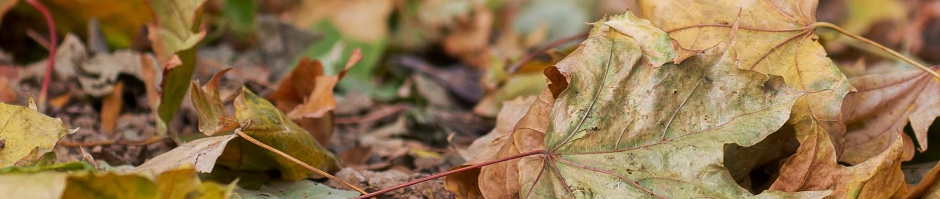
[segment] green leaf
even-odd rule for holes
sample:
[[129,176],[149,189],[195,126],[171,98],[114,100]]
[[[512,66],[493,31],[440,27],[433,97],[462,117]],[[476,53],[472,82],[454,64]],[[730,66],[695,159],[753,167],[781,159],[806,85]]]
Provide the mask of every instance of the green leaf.
[[230,27],[237,36],[247,36],[253,34],[256,28],[255,26],[256,12],[257,6],[254,0],[227,0],[223,2],[223,19]]
[[147,0],[149,7],[154,18],[154,22],[148,25],[148,37],[153,43],[154,51],[158,58],[158,61],[165,65],[170,59],[173,54],[193,47],[206,35],[205,31],[191,31],[199,25],[196,21],[200,8],[206,0]]
[[[334,155],[320,145],[309,133],[293,122],[266,100],[243,88],[242,94],[235,101],[236,116],[242,125],[241,131],[264,143],[298,159],[310,165],[326,172],[331,173],[339,170],[340,166]],[[217,164],[241,171],[256,171],[279,170],[283,178],[288,181],[294,181],[310,177],[317,177],[315,173],[289,160],[249,142],[240,137],[227,144],[222,155],[218,160]]]
[[195,45],[206,35],[205,31],[193,31],[198,28],[198,18],[201,12],[201,7],[205,0],[147,0],[151,12],[154,18],[154,22],[148,25],[148,37],[152,42],[153,49],[159,62],[164,70],[164,79],[161,85],[163,92],[161,102],[158,108],[158,125],[159,133],[165,133],[166,122],[170,121],[178,110],[182,100],[186,93],[188,88],[187,84],[190,80],[195,67],[196,53]]

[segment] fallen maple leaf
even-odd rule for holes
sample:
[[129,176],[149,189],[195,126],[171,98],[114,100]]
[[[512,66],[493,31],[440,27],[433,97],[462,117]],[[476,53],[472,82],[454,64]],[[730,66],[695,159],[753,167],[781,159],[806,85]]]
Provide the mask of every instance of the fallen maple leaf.
[[[816,12],[817,1],[811,0],[787,1],[762,0],[684,1],[657,1],[641,0],[639,2],[645,17],[664,30],[684,48],[695,50],[702,50],[720,42],[730,33],[734,34],[739,44],[732,47],[738,54],[739,68],[782,77],[787,84],[796,89],[811,92],[795,104],[789,123],[793,124],[799,138],[806,137],[814,131],[823,131],[829,133],[838,156],[842,153],[845,131],[840,109],[842,100],[850,87],[847,79],[838,68],[825,54],[823,47],[817,42],[818,38],[815,34]],[[739,25],[739,29],[732,32],[731,27],[736,21]]]
[[[568,79],[567,89],[552,88],[551,92],[559,92],[545,130],[533,129],[532,136],[522,136],[517,130],[499,153],[511,152],[513,147],[523,151],[544,146],[544,154],[521,158],[517,164],[503,164],[484,167],[479,182],[483,195],[511,196],[517,194],[521,198],[608,197],[636,198],[641,197],[744,197],[752,194],[736,184],[722,164],[724,144],[734,143],[744,146],[753,145],[783,125],[787,120],[791,107],[804,93],[785,86],[779,79],[753,72],[738,69],[733,33],[723,42],[683,61],[681,65],[668,63],[676,57],[647,55],[675,55],[673,46],[650,48],[640,44],[671,40],[658,28],[630,28],[631,32],[621,32],[618,24],[646,24],[645,20],[626,14],[612,17],[605,22],[597,22],[588,39],[574,52],[558,64],[556,71]],[[519,177],[488,175],[487,170],[504,171],[508,167],[517,166]],[[516,180],[521,188],[518,193],[492,188]],[[821,197],[826,192],[809,192],[804,197]],[[766,196],[783,196],[790,193],[765,192]],[[658,67],[649,63],[667,63]],[[558,75],[549,78],[555,83]]]
[[[927,129],[940,114],[940,84],[939,80],[920,70],[909,70],[885,74],[877,74],[861,76],[850,79],[857,92],[850,93],[845,97],[842,109],[847,127],[845,152],[838,160],[853,164],[858,164],[881,153],[891,145],[897,135],[909,121],[918,141],[921,153],[927,149]],[[905,143],[905,160],[910,160],[913,155],[914,145]],[[901,133],[905,140],[911,140],[906,134]]]

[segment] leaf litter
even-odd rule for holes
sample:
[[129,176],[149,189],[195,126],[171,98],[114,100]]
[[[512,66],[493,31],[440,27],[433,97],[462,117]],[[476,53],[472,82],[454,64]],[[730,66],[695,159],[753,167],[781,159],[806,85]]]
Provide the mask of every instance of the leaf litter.
[[[834,40],[822,30],[817,37],[816,1],[747,1],[639,1],[635,6],[646,20],[629,15],[615,15],[583,27],[594,27],[582,45],[562,48],[538,56],[519,54],[560,33],[557,21],[533,23],[520,35],[513,12],[550,17],[554,14],[532,13],[532,9],[552,5],[431,2],[364,6],[331,2],[335,10],[305,17],[302,7],[326,2],[310,0],[284,12],[290,3],[264,2],[258,9],[278,13],[317,36],[290,35],[292,27],[284,24],[237,34],[279,34],[258,37],[262,44],[241,40],[248,37],[212,33],[229,27],[210,17],[222,9],[213,3],[186,2],[176,19],[154,14],[165,31],[180,33],[153,37],[156,55],[96,50],[90,57],[75,36],[68,37],[61,53],[52,89],[51,116],[62,118],[66,126],[83,128],[59,141],[54,153],[31,149],[14,169],[83,159],[100,172],[120,172],[119,179],[145,183],[160,182],[122,172],[153,170],[158,176],[192,164],[191,172],[209,172],[209,176],[180,178],[171,181],[215,180],[231,184],[212,198],[223,197],[236,186],[263,191],[242,193],[278,195],[277,189],[305,189],[320,186],[315,174],[234,135],[233,131],[243,133],[354,183],[370,192],[447,169],[456,170],[509,157],[523,157],[449,176],[445,179],[400,190],[386,197],[442,197],[473,198],[630,196],[643,197],[877,197],[918,197],[936,193],[936,158],[927,158],[929,127],[940,111],[932,109],[935,79],[921,71],[907,71],[901,66],[865,75],[871,64],[884,58],[845,60],[858,52],[838,49],[842,42],[855,49],[864,43]],[[38,76],[0,63],[16,101],[21,105]],[[407,57],[426,64],[420,73],[381,66],[386,48],[406,51]],[[854,32],[885,25],[867,20],[905,20],[903,16],[883,14],[853,17],[846,27]],[[369,21],[378,31],[342,22],[350,13],[371,11],[374,16],[352,19]],[[615,11],[610,3],[577,3],[567,7],[580,17],[592,5]],[[158,112],[166,119],[166,106],[181,98],[182,111],[170,121],[155,119]],[[903,165],[925,160],[922,173],[901,172]],[[29,174],[32,179],[60,178],[67,175],[48,171]],[[303,86],[288,101],[270,94]],[[850,80],[835,63],[855,63]],[[339,81],[351,63],[364,66],[353,68],[354,79]],[[435,7],[453,8],[436,14],[440,19],[422,14]],[[434,29],[425,36],[406,29],[418,26]],[[277,37],[301,39],[296,43],[277,46]],[[530,60],[535,62],[505,71],[515,60]],[[361,47],[362,63],[346,56]],[[486,137],[476,133],[488,130],[495,116],[496,129]],[[134,169],[112,167],[108,164],[142,164]],[[189,83],[189,69],[194,80],[208,80],[205,86]],[[461,75],[461,71],[480,71],[483,77]],[[832,47],[838,55],[834,63],[826,54]],[[237,46],[212,44],[218,37]],[[185,136],[165,137],[162,128]],[[913,177],[922,181],[907,186],[903,179]],[[365,96],[366,101],[345,101],[354,95]],[[5,138],[0,147],[20,147]],[[420,39],[402,43],[394,40],[415,36]],[[507,101],[518,96],[531,96],[525,101]],[[149,2],[141,9],[162,9]],[[176,183],[189,189],[199,184]],[[119,67],[99,67],[129,61]],[[349,189],[330,180],[334,188]],[[164,79],[159,67],[171,73]],[[130,194],[156,193],[148,189]],[[303,53],[318,58],[305,61]],[[102,28],[116,30],[106,21]],[[915,46],[929,40],[913,40]]]

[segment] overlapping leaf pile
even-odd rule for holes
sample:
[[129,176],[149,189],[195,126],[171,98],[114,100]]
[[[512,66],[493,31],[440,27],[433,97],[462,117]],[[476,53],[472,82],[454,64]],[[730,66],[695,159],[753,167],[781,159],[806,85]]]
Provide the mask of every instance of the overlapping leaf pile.
[[[826,55],[815,34],[816,1],[729,1],[639,1],[645,19],[626,14],[610,17],[594,23],[588,39],[566,58],[544,71],[550,83],[511,131],[491,132],[500,135],[462,167],[534,151],[538,154],[448,177],[445,187],[460,198],[684,198],[706,197],[717,198],[758,197],[862,198],[915,197],[938,190],[932,187],[936,177],[926,179],[908,191],[900,163],[911,158],[914,147],[910,138],[901,131],[910,119],[922,151],[926,149],[927,127],[940,113],[937,80],[921,71],[900,71],[895,74],[867,75],[848,79]],[[747,174],[759,166],[776,160],[781,163],[768,189],[754,189]],[[798,140],[801,145],[794,153],[781,156],[779,150],[766,143],[780,142],[788,139]],[[748,146],[761,145],[731,153],[731,145]]]

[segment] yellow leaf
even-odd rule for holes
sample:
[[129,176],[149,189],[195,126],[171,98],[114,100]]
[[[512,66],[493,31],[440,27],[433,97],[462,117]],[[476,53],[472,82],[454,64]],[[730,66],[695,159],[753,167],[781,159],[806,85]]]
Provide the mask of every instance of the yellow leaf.
[[[66,128],[60,119],[49,117],[39,112],[34,108],[30,108],[2,103],[0,103],[0,140],[3,140],[4,146],[0,151],[0,167],[5,167],[14,165],[17,161],[26,156],[35,148],[39,148],[51,151],[58,140],[71,132]],[[31,107],[36,106],[31,102]]]

